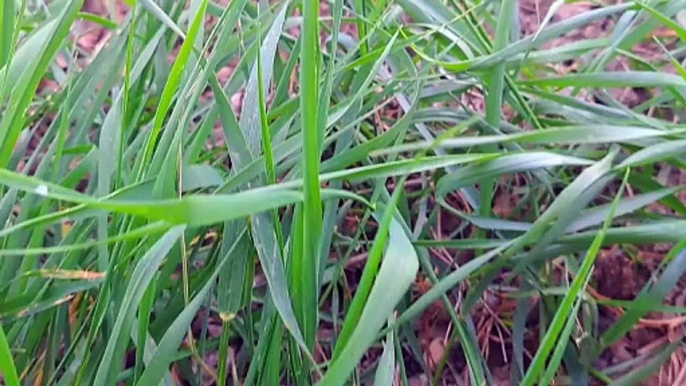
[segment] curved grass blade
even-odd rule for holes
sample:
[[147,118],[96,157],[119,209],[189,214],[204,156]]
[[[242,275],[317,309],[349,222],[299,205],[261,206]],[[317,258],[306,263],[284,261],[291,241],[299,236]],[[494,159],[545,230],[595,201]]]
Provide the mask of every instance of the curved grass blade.
[[521,154],[504,155],[493,160],[478,164],[464,167],[450,174],[446,175],[439,180],[436,186],[436,196],[443,197],[450,192],[460,188],[474,184],[488,177],[494,178],[509,173],[515,173],[559,166],[588,165],[592,162],[580,158],[542,152],[529,152]]
[[156,242],[145,255],[141,258],[133,272],[122,301],[123,309],[119,312],[111,334],[94,378],[93,384],[97,386],[105,386],[113,384],[116,376],[120,371],[120,365],[123,359],[125,349],[129,340],[130,332],[134,322],[136,310],[146,290],[162,261],[182,234],[185,228],[184,226],[178,226],[171,229]]
[[665,258],[665,261],[669,263],[658,280],[650,288],[646,286],[639,295],[626,310],[625,314],[601,336],[600,341],[603,347],[610,346],[634,328],[639,319],[645,315],[647,311],[645,306],[652,303],[661,303],[669,291],[676,286],[677,282],[686,269],[686,239],[682,239],[677,245],[672,248]]
[[169,366],[174,360],[176,356],[178,348],[187,332],[190,324],[194,319],[199,309],[222,270],[229,260],[229,257],[233,257],[233,249],[237,247],[243,235],[244,230],[238,237],[229,251],[217,265],[212,274],[192,300],[177,317],[165,333],[141,376],[138,380],[136,384],[142,386],[159,384]]
[[521,260],[518,264],[518,269],[522,268],[527,262],[534,258],[539,251],[559,237],[574,219],[574,215],[582,208],[586,207],[589,203],[609,181],[612,162],[620,149],[613,147],[607,156],[595,164],[587,168],[570,184],[558,195],[552,203],[525,234],[518,238],[508,250],[508,254],[518,253],[526,245],[535,245],[529,254],[529,258]]
[[682,344],[682,340],[676,340],[667,345],[651,360],[647,364],[612,382],[607,386],[621,386],[640,385],[645,380],[655,373],[671,356]]
[[398,326],[408,322],[416,317],[445,293],[461,282],[467,279],[471,274],[484,267],[504,251],[512,242],[508,242],[491,251],[488,252],[470,261],[444,277],[428,291],[418,299],[399,316],[394,324],[388,328],[394,329]]
[[21,385],[14,362],[8,341],[2,325],[0,323],[0,375],[2,375],[2,379],[7,383],[7,386],[17,386]]
[[[663,198],[668,197],[686,188],[685,186],[678,186],[676,187],[660,189],[652,192],[632,196],[621,199],[612,215],[616,218],[623,215],[629,214],[654,202],[658,202]],[[598,206],[582,212],[581,215],[570,224],[565,231],[566,234],[574,233],[598,224],[602,223],[612,209],[612,204]]]
[[145,8],[156,18],[163,24],[170,29],[175,33],[182,39],[186,39],[186,36],[176,23],[172,19],[161,7],[151,0],[138,0],[141,5]]
[[647,71],[633,71],[629,72],[610,72],[592,73],[574,74],[556,77],[542,78],[534,79],[520,82],[522,85],[537,86],[562,87],[591,87],[598,88],[602,87],[613,88],[636,87],[686,87],[686,81],[681,76],[665,73],[659,73]]
[[106,239],[75,244],[61,245],[46,247],[11,249],[4,249],[0,250],[0,257],[5,256],[26,256],[47,254],[62,253],[84,249],[88,249],[102,245],[129,240],[134,240],[142,238],[146,236],[154,235],[168,230],[171,226],[167,223],[161,222],[155,222],[132,230],[125,233],[110,237]]
[[[198,33],[203,23],[208,0],[204,0],[194,16],[193,21],[189,29],[188,34],[182,45],[171,69],[163,90],[160,96],[160,100],[156,110],[152,127],[146,144],[143,151],[141,167],[149,165],[151,157],[164,121],[171,107],[173,99],[176,97],[176,92],[181,82],[181,78],[190,60]],[[139,173],[144,173],[141,169]]]
[[[376,234],[374,242],[369,252],[362,275],[359,281],[355,295],[347,312],[345,320],[333,353],[333,360],[338,359],[346,346],[351,336],[358,327],[361,316],[367,303],[369,294],[376,279],[388,238],[390,237],[390,229],[394,220],[393,219],[400,194],[404,190],[398,187],[392,195],[388,204],[379,223],[379,228]],[[404,178],[403,181],[399,186],[404,186]]]
[[[52,59],[68,34],[71,26],[83,4],[83,0],[69,1],[57,17],[45,26],[46,39],[38,40],[43,44],[39,45],[40,49],[22,58],[29,61],[19,68],[22,72],[18,79],[16,84],[12,91],[5,113],[0,121],[0,169],[8,166],[13,153],[13,149],[24,126],[27,111],[42,78]],[[14,56],[12,62],[18,61],[19,54]],[[0,78],[5,76],[1,73]]]
[[[454,72],[463,72],[471,69],[478,70],[487,70],[496,65],[517,55],[525,53],[542,45],[546,42],[563,35],[578,28],[631,8],[633,4],[619,4],[614,6],[604,7],[575,16],[553,24],[541,30],[538,34],[525,37],[492,54],[469,59],[459,62],[443,62],[431,59],[424,55],[423,58],[440,65],[445,68]],[[427,16],[427,12],[418,11],[410,5],[424,4],[428,5],[426,1],[418,2],[411,2],[407,0],[403,0],[399,3],[412,15],[436,23],[431,19],[440,18],[445,21],[445,12],[439,16],[435,14]],[[454,24],[446,22],[447,26],[441,25],[441,28],[448,28],[456,35],[462,34],[454,28]],[[438,13],[439,11],[431,10]]]
[[[613,201],[610,213],[606,217],[602,228],[597,234],[573,280],[569,289],[562,300],[538,349],[522,381],[521,385],[532,386],[539,382],[538,378],[548,362],[547,367],[540,384],[550,384],[558,368],[565,349],[569,343],[569,339],[581,302],[580,296],[585,292],[585,287],[591,278],[591,273],[597,256],[616,209],[627,183],[629,169],[627,169],[623,183]],[[549,361],[547,357],[554,348],[553,358]]]
[[[351,372],[355,367],[364,353],[375,340],[378,332],[391,314],[396,305],[405,293],[414,279],[418,268],[417,256],[404,230],[397,221],[393,219],[390,224],[388,244],[384,259],[358,322],[339,356],[334,359],[319,385],[326,386],[343,385]],[[387,211],[394,211],[392,205]]]
[[[503,61],[496,65],[488,71],[485,77],[487,86],[486,105],[486,122],[493,128],[499,128],[501,125],[501,114],[502,112],[505,83],[505,62]],[[516,7],[517,1],[502,1],[501,3],[493,49],[497,51],[503,49],[508,45],[512,31],[511,31],[513,19],[517,17]],[[480,200],[479,215],[486,217],[491,215],[496,182],[494,178],[485,177],[479,181],[480,191]],[[496,150],[495,146],[488,146],[488,150],[492,151]]]
[[495,144],[515,143],[524,144],[553,144],[557,145],[572,144],[625,143],[632,143],[640,140],[647,139],[680,135],[686,133],[685,129],[677,129],[668,131],[645,127],[613,125],[593,125],[591,126],[576,126],[558,127],[544,130],[530,131],[505,135],[480,136],[443,139],[434,141],[420,142],[398,146],[372,152],[372,156],[403,152],[424,150],[433,148],[448,149],[456,149]]
[[667,27],[668,27],[677,34],[677,36],[683,41],[681,42],[686,42],[686,29],[681,25],[657,10],[645,3],[637,2],[636,5],[649,13]]
[[686,140],[669,140],[649,146],[648,146],[632,154],[625,159],[617,167],[618,170],[626,167],[635,167],[650,164],[669,159],[670,158],[682,155],[686,149]]
[[[79,204],[83,204],[87,207],[141,216],[153,220],[166,221],[173,224],[187,224],[193,226],[207,225],[243,217],[284,206],[300,202],[304,199],[302,193],[279,185],[253,189],[233,194],[217,195],[189,195],[180,199],[142,200],[99,199],[24,175],[6,170],[0,169],[0,176],[6,176],[5,184],[36,195]],[[325,199],[341,197],[351,198],[367,205],[370,205],[364,198],[353,193],[341,190],[324,189],[321,197]],[[217,206],[231,208],[231,211],[216,211]],[[265,195],[269,195],[270,200],[264,200]]]
[[[393,331],[390,331],[386,336],[386,340],[384,344],[384,349],[375,374],[373,386],[393,386],[393,382],[395,377],[395,335]],[[389,318],[388,324],[392,324],[393,318]]]

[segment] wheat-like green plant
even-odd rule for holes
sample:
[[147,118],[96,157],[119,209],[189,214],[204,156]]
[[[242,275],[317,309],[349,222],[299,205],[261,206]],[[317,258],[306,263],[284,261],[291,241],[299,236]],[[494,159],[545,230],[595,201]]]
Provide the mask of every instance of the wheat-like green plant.
[[[408,385],[413,378],[433,384],[495,385],[496,379],[473,316],[488,291],[499,290],[516,300],[514,312],[497,314],[505,334],[511,384],[637,384],[654,375],[683,344],[679,338],[630,362],[598,369],[595,359],[634,329],[648,312],[686,313],[686,309],[662,304],[686,270],[686,205],[677,198],[684,187],[656,178],[659,170],[686,166],[686,126],[679,124],[686,103],[685,30],[676,17],[686,0],[626,2],[601,6],[561,21],[552,18],[564,1],[556,0],[533,35],[520,33],[516,1],[437,0],[267,1],[132,0],[123,16],[113,0],[106,15],[83,12],[84,0],[0,0],[0,385],[342,385],[347,384]],[[619,244],[625,251],[666,242],[673,246],[635,300],[594,299],[586,289],[594,284],[593,269],[603,248]],[[433,303],[441,303],[450,323],[447,346],[438,359],[425,356],[419,320]],[[609,17],[616,23],[611,34],[553,47],[551,41]],[[626,106],[611,90],[641,87],[656,91],[637,106]],[[103,45],[85,48],[75,26],[85,22],[102,33]],[[634,46],[647,40],[660,49],[661,57],[650,62],[631,51]],[[599,329],[600,311],[606,305],[624,310],[608,329]],[[496,210],[501,193],[515,197],[516,205],[506,216]],[[539,334],[534,352],[524,344],[528,328]],[[629,63],[628,71],[611,72],[608,65],[618,58]],[[575,60],[576,72],[558,71],[558,64]],[[538,313],[538,330],[528,322],[530,312]],[[669,215],[647,210],[659,203]],[[483,109],[464,101],[481,97]],[[675,32],[651,37],[659,27]],[[460,225],[443,228],[445,217]],[[464,368],[453,363],[456,356],[464,359]]]

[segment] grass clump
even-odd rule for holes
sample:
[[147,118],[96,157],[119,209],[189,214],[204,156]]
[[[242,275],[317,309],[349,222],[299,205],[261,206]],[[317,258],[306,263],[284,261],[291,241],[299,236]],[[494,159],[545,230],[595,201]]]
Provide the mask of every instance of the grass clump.
[[[0,382],[8,385],[217,384],[270,385],[415,384],[640,384],[666,368],[675,383],[681,378],[670,357],[684,350],[679,328],[685,308],[662,300],[680,287],[686,261],[683,188],[669,171],[683,173],[686,130],[681,124],[686,90],[681,0],[604,4],[559,21],[555,15],[565,2],[556,0],[532,31],[520,26],[516,1],[374,1],[214,2],[210,0],[112,2],[102,13],[88,13],[83,0],[30,1],[1,0],[0,7]],[[597,293],[609,252],[646,273],[626,300]],[[603,358],[639,327],[670,332],[632,360],[603,365]],[[615,24],[610,34],[559,41],[585,26],[609,20]],[[619,90],[644,91],[640,100],[628,104]],[[647,59],[631,50],[647,43],[658,55]],[[99,33],[96,45],[79,34],[85,25]],[[494,359],[491,344],[497,334],[503,362]],[[653,267],[645,258],[660,255]]]

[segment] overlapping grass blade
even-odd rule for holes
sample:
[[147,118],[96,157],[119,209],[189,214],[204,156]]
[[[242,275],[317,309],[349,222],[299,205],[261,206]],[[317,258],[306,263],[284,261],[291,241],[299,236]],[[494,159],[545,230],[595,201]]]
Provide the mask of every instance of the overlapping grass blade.
[[324,128],[320,127],[319,112],[320,63],[319,40],[319,0],[304,0],[300,70],[300,119],[302,123],[302,157],[301,161],[304,185],[303,190],[304,199],[301,212],[302,237],[299,241],[303,243],[300,256],[294,256],[294,301],[297,314],[304,331],[307,347],[313,347],[318,324],[319,264],[319,255],[321,246],[322,204],[319,181],[320,147],[320,133]]
[[8,386],[19,386],[21,383],[16,369],[11,351],[3,328],[0,325],[0,374],[2,374],[4,380]]
[[[148,165],[152,156],[155,145],[157,144],[159,133],[162,128],[163,123],[170,109],[182,76],[191,57],[196,38],[203,22],[208,1],[206,0],[202,4],[193,18],[188,33],[182,45],[171,69],[163,90],[160,96],[160,100],[156,110],[152,128],[143,151],[141,165]],[[148,170],[147,172],[155,173],[157,170]],[[143,172],[142,169],[139,174]]]
[[644,309],[644,305],[654,302],[661,302],[666,295],[676,284],[684,271],[684,261],[686,261],[686,240],[681,240],[676,246],[675,245],[664,259],[667,265],[662,274],[656,283],[650,287],[644,288],[637,298],[627,310],[625,314],[601,336],[601,345],[608,346],[616,342],[627,333],[632,330],[633,327],[646,312]]
[[[557,196],[555,200],[535,222],[532,227],[523,235],[508,249],[507,253],[519,252],[526,245],[535,244],[530,254],[533,259],[537,252],[562,234],[580,208],[584,208],[593,199],[609,180],[608,174],[611,169],[612,162],[617,155],[618,149],[614,148],[600,161],[586,169]],[[524,265],[527,259],[519,262],[520,268]]]
[[487,177],[496,177],[508,173],[513,173],[533,170],[543,168],[549,168],[557,166],[588,165],[590,161],[583,159],[549,153],[539,153],[530,152],[520,154],[504,155],[493,160],[482,163],[469,166],[458,170],[441,178],[437,184],[436,190],[439,197],[443,197],[449,192],[462,187],[467,186],[482,180]]
[[428,142],[421,142],[393,147],[371,153],[375,155],[421,150],[435,148],[454,149],[514,142],[522,144],[553,144],[562,145],[566,144],[611,143],[633,143],[641,140],[659,137],[684,134],[684,129],[678,129],[671,131],[660,130],[646,127],[601,125],[588,126],[559,127],[538,131],[532,131],[505,135],[479,136],[444,139]]
[[556,87],[604,87],[608,88],[637,87],[686,87],[686,82],[681,76],[665,73],[659,73],[644,71],[632,71],[628,72],[614,72],[592,73],[575,74],[555,77],[541,78],[522,81],[523,85]]
[[[534,385],[539,382],[543,384],[550,384],[558,368],[569,339],[581,301],[579,297],[588,283],[596,259],[604,238],[627,182],[629,170],[628,168],[623,183],[613,202],[611,211],[605,220],[602,228],[597,234],[562,301],[558,307],[556,312],[522,381],[522,385]],[[548,355],[553,351],[553,357],[548,362]],[[543,376],[539,381],[540,373],[545,369]]]
[[149,251],[141,258],[133,272],[122,303],[124,308],[120,312],[113,327],[112,334],[102,358],[99,363],[98,369],[94,379],[94,385],[108,385],[113,383],[122,363],[128,337],[134,321],[134,313],[144,294],[145,290],[153,278],[160,264],[186,227],[180,226],[171,229],[155,243]]
[[[378,364],[374,379],[374,386],[392,386],[394,381],[395,375],[395,341],[394,332],[390,331],[386,336],[386,340],[384,344],[384,350]],[[392,324],[392,318],[389,318],[389,324]]]
[[168,367],[175,358],[176,352],[187,331],[188,327],[195,317],[198,311],[220,273],[231,257],[235,257],[233,250],[238,246],[243,234],[239,234],[230,250],[225,254],[214,269],[213,273],[206,281],[192,300],[177,317],[165,333],[147,365],[145,370],[135,385],[142,385],[158,384]]
[[[11,0],[4,0],[0,5],[0,20],[2,24],[0,43],[0,69],[10,62],[14,48],[15,25],[16,15],[16,9],[15,2]],[[0,79],[0,85],[5,86],[5,81],[4,77]],[[4,95],[1,92],[0,95]],[[3,98],[0,98],[1,102]]]
[[29,51],[25,56],[18,53],[12,58],[12,62],[4,68],[16,68],[17,72],[11,77],[7,74],[0,74],[0,78],[17,79],[17,84],[13,86],[5,84],[12,91],[8,103],[8,108],[0,121],[0,167],[4,168],[8,166],[15,145],[23,128],[24,122],[26,118],[25,113],[28,108],[43,75],[66,36],[82,5],[84,0],[69,1],[67,6],[49,23],[42,27],[40,31],[45,34],[43,38],[37,39],[38,49]]
[[[493,128],[500,128],[501,116],[505,86],[505,63],[502,62],[490,69],[486,76],[486,85],[487,89],[486,104],[486,122]],[[517,2],[513,1],[502,1],[500,9],[493,49],[497,51],[504,49],[509,43],[512,32],[512,22],[516,15],[515,8]],[[482,216],[490,216],[495,187],[495,181],[491,178],[485,177],[479,181],[480,189],[480,201],[481,205],[479,211]],[[496,147],[492,145],[487,147],[491,152]]]
[[[366,297],[364,307],[359,317],[359,321],[354,327],[347,340],[339,340],[338,344],[343,344],[340,354],[333,359],[328,370],[319,384],[323,386],[344,384],[348,376],[369,346],[376,340],[376,335],[383,325],[413,280],[418,268],[418,261],[413,248],[405,232],[395,219],[390,219],[388,242],[384,258],[368,297]],[[386,210],[394,212],[394,206],[390,205]]]
[[351,336],[359,324],[360,319],[367,302],[368,297],[379,271],[387,241],[390,236],[390,228],[393,222],[393,218],[398,200],[400,196],[401,189],[397,189],[394,193],[380,221],[380,226],[366,262],[365,267],[358,288],[350,306],[337,342],[333,356],[334,360],[340,358],[341,353],[348,343]]

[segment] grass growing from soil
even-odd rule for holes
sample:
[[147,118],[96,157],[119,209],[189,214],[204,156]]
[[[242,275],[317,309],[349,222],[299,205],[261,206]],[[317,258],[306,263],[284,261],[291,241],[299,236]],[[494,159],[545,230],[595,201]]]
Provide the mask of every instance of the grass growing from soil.
[[[450,384],[489,385],[638,384],[665,371],[678,383],[681,368],[670,367],[670,358],[684,350],[680,316],[686,309],[662,303],[686,270],[686,205],[678,198],[683,187],[667,176],[686,165],[686,127],[679,124],[686,101],[685,30],[677,20],[685,0],[606,3],[563,21],[553,17],[564,1],[555,1],[533,33],[521,34],[515,1],[359,0],[257,2],[234,0],[226,6],[209,0],[137,0],[125,13],[117,2],[98,15],[82,11],[83,0],[0,0],[0,382],[9,385],[237,385]],[[642,266],[642,252],[658,245],[669,245],[631,300],[597,296],[594,268],[609,249]],[[634,353],[636,358],[602,365],[599,360],[639,327],[667,332],[668,337]],[[608,18],[615,23],[610,34],[552,46],[551,41]],[[86,21],[101,34],[98,45],[84,46],[80,33]],[[648,95],[636,105],[625,104],[617,91],[646,89]],[[658,55],[648,61],[631,50],[648,42]],[[626,63],[622,72],[609,70],[615,61]]]

